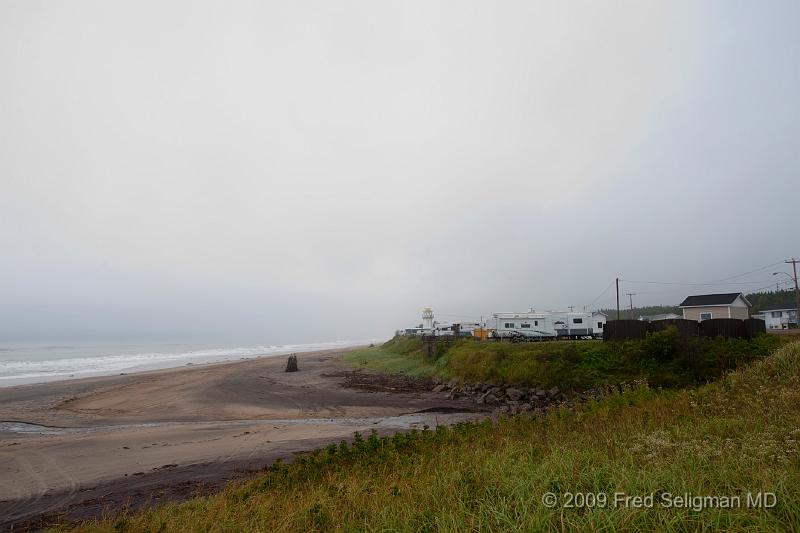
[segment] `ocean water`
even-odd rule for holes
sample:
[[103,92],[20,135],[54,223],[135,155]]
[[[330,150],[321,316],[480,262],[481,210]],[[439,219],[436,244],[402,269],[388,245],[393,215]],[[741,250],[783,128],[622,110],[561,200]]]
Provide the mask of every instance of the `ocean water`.
[[175,344],[127,344],[117,343],[49,344],[32,343],[0,344],[0,387],[123,373],[183,366],[190,364],[202,364],[251,358],[276,356],[313,351],[357,346],[382,341],[375,339],[362,340],[336,341],[301,344],[240,346]]

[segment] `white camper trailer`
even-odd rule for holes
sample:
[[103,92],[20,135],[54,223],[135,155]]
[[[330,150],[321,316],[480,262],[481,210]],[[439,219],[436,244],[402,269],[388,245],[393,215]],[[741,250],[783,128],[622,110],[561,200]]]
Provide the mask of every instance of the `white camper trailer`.
[[546,313],[530,311],[521,313],[494,313],[486,322],[486,327],[494,332],[492,336],[502,338],[520,338],[526,340],[551,340],[556,338],[556,334],[552,316]]
[[486,327],[493,331],[493,336],[497,338],[508,338],[522,340],[541,340],[598,338],[602,337],[607,317],[603,313],[595,312],[551,311],[536,311],[531,309],[526,312],[512,313],[494,313],[486,322]]
[[585,338],[601,338],[605,327],[606,317],[603,313],[595,312],[556,312],[552,312],[554,326],[556,331],[556,337],[561,338],[578,339]]
[[450,323],[436,323],[433,332],[434,336],[454,336],[457,329],[460,337],[468,336],[472,336],[475,329],[480,327],[480,323],[466,322],[454,322]]

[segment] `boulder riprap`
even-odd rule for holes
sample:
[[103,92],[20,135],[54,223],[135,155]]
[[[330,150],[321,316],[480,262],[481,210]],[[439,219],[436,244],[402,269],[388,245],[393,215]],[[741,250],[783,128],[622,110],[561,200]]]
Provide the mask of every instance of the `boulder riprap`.
[[511,401],[519,401],[524,395],[525,397],[525,392],[521,390],[514,388],[510,387],[506,389],[506,394]]
[[573,408],[577,403],[600,399],[609,394],[640,387],[647,387],[646,382],[642,381],[612,385],[604,385],[580,392],[570,391],[566,394],[556,386],[546,390],[539,388],[520,385],[493,384],[484,382],[472,383],[463,383],[459,386],[458,380],[454,378],[446,383],[436,379],[429,381],[432,392],[442,394],[449,399],[471,400],[475,404],[480,406],[480,410],[494,410],[494,414],[515,414],[529,412],[535,415],[542,415],[548,408],[559,407]]
[[298,357],[294,354],[293,354],[288,357],[286,368],[285,372],[294,372],[298,371],[297,358]]

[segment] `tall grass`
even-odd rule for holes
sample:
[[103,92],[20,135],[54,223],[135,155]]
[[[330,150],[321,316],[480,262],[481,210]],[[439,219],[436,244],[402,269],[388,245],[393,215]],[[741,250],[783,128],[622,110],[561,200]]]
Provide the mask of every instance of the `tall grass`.
[[[454,531],[474,530],[505,531],[581,530],[588,531],[684,531],[695,530],[784,531],[800,528],[800,343],[784,346],[768,358],[732,372],[716,382],[694,389],[675,390],[633,389],[585,404],[574,410],[560,409],[538,419],[524,416],[379,438],[376,434],[305,456],[290,465],[276,464],[272,470],[247,483],[231,486],[220,494],[118,518],[79,525],[78,531]],[[743,495],[760,491],[775,492],[777,504],[771,508],[643,508],[622,505],[564,508],[565,492],[639,496],[688,493],[699,496]],[[559,503],[553,509],[542,505],[542,497],[546,492],[556,493]]]
[[423,376],[456,377],[469,382],[484,381],[566,388],[584,389],[602,384],[645,379],[653,386],[674,388],[703,383],[716,379],[724,372],[764,357],[788,339],[773,335],[762,335],[752,340],[730,339],[685,339],[680,337],[675,329],[648,334],[646,340],[621,342],[577,341],[559,341],[532,343],[480,342],[464,339],[452,345],[439,342],[433,359],[423,356],[421,339],[411,337],[396,337],[381,346],[348,354],[345,362],[386,372],[401,372]]
[[362,367],[389,373],[402,373],[418,377],[450,377],[450,372],[446,365],[446,359],[440,358],[429,359],[422,355],[422,341],[417,337],[404,337],[398,336],[379,346],[358,350],[345,354],[344,361],[356,367]]

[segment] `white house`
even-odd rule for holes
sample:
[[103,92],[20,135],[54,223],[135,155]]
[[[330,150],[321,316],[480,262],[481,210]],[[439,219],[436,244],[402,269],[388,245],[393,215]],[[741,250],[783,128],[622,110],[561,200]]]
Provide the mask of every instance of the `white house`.
[[798,323],[797,314],[797,309],[768,309],[770,310],[765,310],[760,313],[765,321],[767,330],[773,330],[788,329],[792,327],[797,327]]

